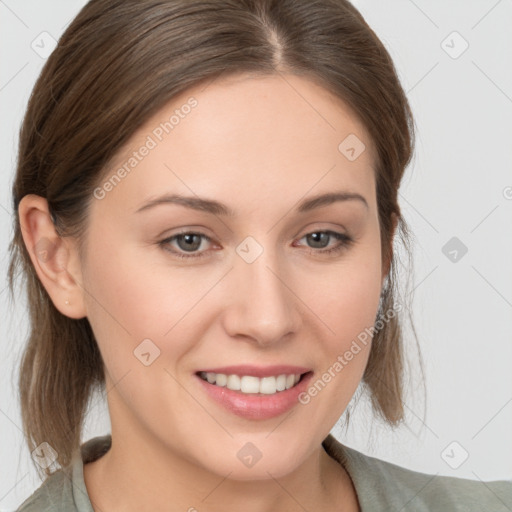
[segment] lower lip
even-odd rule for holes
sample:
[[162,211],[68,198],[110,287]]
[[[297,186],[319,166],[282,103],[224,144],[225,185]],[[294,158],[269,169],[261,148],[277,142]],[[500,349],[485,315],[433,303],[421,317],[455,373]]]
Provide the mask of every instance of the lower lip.
[[206,392],[211,398],[231,412],[243,418],[254,420],[263,420],[272,418],[280,415],[286,412],[299,403],[298,397],[307,387],[309,382],[313,375],[313,371],[303,375],[299,382],[293,387],[287,390],[281,391],[272,395],[258,394],[247,394],[211,384],[197,375],[195,375]]

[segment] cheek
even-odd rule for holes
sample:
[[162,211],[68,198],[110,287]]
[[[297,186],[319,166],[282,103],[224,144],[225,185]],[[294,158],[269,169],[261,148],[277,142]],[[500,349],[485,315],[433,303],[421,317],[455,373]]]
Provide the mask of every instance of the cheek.
[[177,422],[172,413],[165,405],[177,402],[179,389],[171,376],[175,366],[189,349],[189,337],[183,335],[180,321],[191,308],[189,296],[196,295],[193,288],[184,278],[171,280],[155,267],[154,262],[145,261],[143,253],[152,251],[133,248],[118,250],[122,243],[113,236],[91,239],[90,247],[101,247],[101,251],[90,250],[84,274],[88,318],[96,338],[105,366],[107,377],[107,389],[115,386],[116,398],[109,399],[110,417],[124,417],[128,414],[126,404],[131,412],[138,411],[144,416],[167,425]]
[[186,297],[185,283],[179,281],[170,286],[168,280],[154,268],[154,262],[144,261],[140,248],[128,247],[112,233],[105,231],[91,234],[87,259],[84,266],[84,297],[87,307],[87,316],[98,342],[105,364],[113,378],[118,378],[127,371],[142,366],[134,353],[143,341],[149,339],[155,345],[147,344],[152,357],[163,351],[164,336],[184,314],[185,304],[181,297]]
[[316,312],[325,327],[324,331],[324,337],[331,351],[342,349],[355,337],[361,332],[374,324],[378,308],[382,283],[381,253],[378,246],[373,240],[378,237],[378,230],[375,237],[369,237],[368,241],[349,251],[339,259],[339,263],[326,267],[325,271],[316,271],[313,279],[309,278],[303,288],[303,296],[308,298],[312,310]]
[[171,328],[176,321],[184,314],[189,302],[188,297],[194,294],[194,284],[177,275],[170,279],[169,269],[155,265],[155,255],[159,249],[151,247],[139,247],[135,244],[128,243],[113,233],[106,230],[91,235],[90,248],[85,266],[84,283],[87,292],[84,297],[87,303],[89,317],[99,328],[119,331],[132,338],[133,343],[140,337],[160,337]]
[[336,422],[345,409],[357,388],[365,370],[371,347],[372,335],[378,309],[381,289],[381,266],[379,246],[369,242],[365,247],[361,246],[341,260],[337,270],[329,269],[324,275],[320,273],[306,291],[306,286],[303,292],[305,297],[309,297],[311,309],[317,313],[320,320],[317,325],[323,325],[320,345],[323,351],[323,365],[304,398],[304,403],[313,403],[320,416]]

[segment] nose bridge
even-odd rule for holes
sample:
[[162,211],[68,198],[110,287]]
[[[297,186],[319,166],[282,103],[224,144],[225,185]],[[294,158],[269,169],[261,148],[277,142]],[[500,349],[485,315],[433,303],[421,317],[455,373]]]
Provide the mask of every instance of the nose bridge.
[[236,249],[237,253],[233,270],[234,288],[231,323],[228,327],[231,334],[248,336],[263,344],[267,344],[279,341],[282,337],[297,329],[299,317],[293,297],[278,253],[274,250],[264,247],[249,236]]

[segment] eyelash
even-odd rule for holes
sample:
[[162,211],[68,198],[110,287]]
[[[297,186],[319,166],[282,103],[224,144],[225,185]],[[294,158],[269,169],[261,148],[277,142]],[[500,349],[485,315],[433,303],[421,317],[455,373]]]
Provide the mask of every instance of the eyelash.
[[[332,237],[340,241],[340,244],[330,249],[319,249],[309,248],[309,253],[312,253],[324,255],[334,255],[351,246],[354,240],[350,236],[330,230],[318,230],[306,234],[300,239],[312,234],[328,234]],[[211,238],[204,234],[197,232],[182,232],[167,238],[159,242],[159,246],[176,257],[181,259],[198,258],[202,258],[207,256],[206,251],[188,254],[169,249],[168,246],[172,241],[181,236],[190,235],[197,235],[203,237],[204,240],[211,241]]]

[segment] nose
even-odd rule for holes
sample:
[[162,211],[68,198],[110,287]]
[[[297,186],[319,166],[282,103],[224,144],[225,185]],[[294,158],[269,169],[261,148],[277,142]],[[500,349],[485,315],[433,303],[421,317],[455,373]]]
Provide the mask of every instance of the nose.
[[229,305],[224,313],[224,327],[227,333],[234,337],[248,339],[262,346],[273,346],[284,338],[298,332],[301,320],[300,312],[297,308],[300,302],[293,291],[293,281],[290,272],[285,272],[283,265],[279,266],[275,257],[269,251],[265,251],[254,262],[248,263],[241,258],[236,257],[234,267],[230,273],[230,294]]

